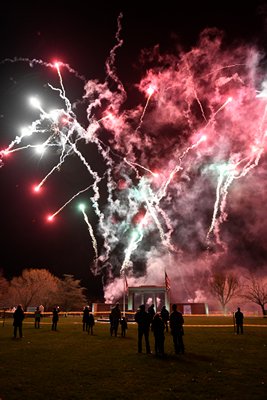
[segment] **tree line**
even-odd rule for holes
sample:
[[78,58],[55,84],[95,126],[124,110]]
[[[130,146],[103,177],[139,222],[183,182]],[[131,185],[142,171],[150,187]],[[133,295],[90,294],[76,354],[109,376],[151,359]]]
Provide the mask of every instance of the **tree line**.
[[[56,304],[62,311],[80,311],[88,301],[86,297],[86,289],[80,285],[82,283],[71,275],[64,274],[62,279],[54,276],[47,269],[24,269],[20,277],[15,277],[10,281],[6,280],[0,270],[0,308],[9,308],[20,303],[26,311],[29,306],[43,305],[46,310],[51,310]],[[267,278],[259,277],[251,275],[241,281],[235,274],[229,273],[218,272],[211,275],[207,280],[207,289],[219,303],[223,312],[226,313],[228,303],[234,298],[242,299],[256,304],[260,307],[263,315],[267,314],[265,307],[267,303]]]
[[59,306],[62,311],[70,311],[81,310],[86,303],[87,305],[86,289],[81,286],[80,280],[74,278],[73,275],[64,274],[62,279],[55,276],[45,269],[23,269],[21,276],[13,277],[10,281],[6,280],[2,273],[0,271],[0,308],[9,308],[21,304],[24,310],[31,306],[36,306],[43,305],[45,310],[51,310],[55,305]]
[[267,281],[266,277],[258,277],[251,274],[241,280],[234,274],[230,273],[214,273],[210,278],[208,282],[209,289],[211,293],[219,302],[224,313],[226,313],[227,309],[227,304],[235,297],[241,300],[245,300],[256,304],[260,307],[263,315],[266,315],[265,305],[267,304]]

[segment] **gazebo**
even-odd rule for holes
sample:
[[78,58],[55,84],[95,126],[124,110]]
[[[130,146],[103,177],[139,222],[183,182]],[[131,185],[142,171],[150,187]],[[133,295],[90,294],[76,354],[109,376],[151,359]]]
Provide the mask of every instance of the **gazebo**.
[[128,310],[136,310],[142,304],[153,303],[155,307],[155,311],[160,311],[164,304],[170,312],[170,291],[164,286],[139,286],[137,287],[128,287]]

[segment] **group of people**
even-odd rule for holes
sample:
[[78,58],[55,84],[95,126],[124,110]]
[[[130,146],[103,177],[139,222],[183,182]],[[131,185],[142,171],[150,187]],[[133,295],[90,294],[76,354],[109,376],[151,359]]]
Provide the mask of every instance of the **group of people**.
[[[142,343],[143,337],[145,341],[146,353],[151,354],[149,339],[150,328],[154,335],[155,354],[162,356],[164,355],[164,351],[165,331],[168,332],[168,320],[169,322],[171,335],[172,335],[175,354],[184,354],[185,349],[183,340],[184,332],[183,326],[184,324],[184,319],[182,313],[177,310],[177,305],[173,303],[171,315],[168,311],[165,306],[162,307],[161,312],[155,312],[153,303],[148,308],[147,313],[145,310],[145,306],[143,303],[139,308],[135,315],[135,320],[138,325],[138,352],[142,354]],[[239,307],[234,314],[234,326],[236,334],[243,333],[243,324],[244,316]]]
[[[145,304],[141,304],[134,316],[134,319],[138,326],[138,352],[142,354],[142,343],[144,337],[146,353],[151,355],[151,351],[149,337],[150,329],[154,336],[155,355],[160,356],[164,356],[164,352],[165,332],[168,332],[168,324],[173,340],[175,354],[184,354],[185,349],[183,339],[184,331],[183,327],[184,323],[184,319],[182,313],[177,310],[177,305],[173,303],[171,314],[164,305],[160,312],[156,312],[152,303],[146,312],[145,308]],[[125,337],[128,326],[126,317],[122,315],[119,304],[117,302],[109,314],[110,328],[110,335],[117,337],[119,324],[121,327],[121,336]],[[22,329],[22,325],[25,315],[22,306],[19,304],[13,314],[14,337],[16,340],[18,333],[20,338],[23,338]],[[85,306],[83,310],[83,316],[82,321],[83,331],[93,334],[93,328],[95,324],[94,317],[89,307]],[[243,334],[243,324],[244,316],[239,307],[233,315],[235,332]],[[54,307],[52,314],[52,330],[56,331],[59,318],[59,307]],[[40,306],[35,309],[35,328],[38,329],[40,328],[41,313]]]
[[[16,339],[18,334],[20,339],[21,338],[23,337],[22,328],[23,321],[25,317],[25,314],[23,309],[21,305],[19,304],[13,314],[14,339]],[[37,329],[41,328],[40,327],[41,319],[42,315],[42,311],[41,307],[37,306],[35,311],[34,314],[34,327]],[[57,325],[59,318],[59,307],[54,307],[52,313],[52,324],[51,329],[55,331],[57,330]]]
[[174,348],[176,354],[182,353],[183,355],[185,349],[183,339],[184,332],[183,328],[184,320],[182,313],[177,310],[177,305],[173,303],[171,315],[168,311],[165,306],[163,306],[161,312],[155,312],[153,303],[146,312],[145,307],[143,303],[136,312],[134,318],[138,325],[138,352],[142,354],[142,345],[143,337],[145,341],[146,353],[151,355],[151,351],[149,337],[150,330],[154,333],[155,355],[160,356],[164,356],[165,331],[168,332],[168,322],[169,320],[171,334],[173,339]]
[[126,336],[126,332],[128,328],[128,325],[127,320],[125,316],[122,316],[120,308],[118,301],[115,306],[111,310],[110,315],[109,313],[110,331],[110,335],[113,336],[117,337],[119,324],[121,327],[121,336],[124,337]]
[[83,316],[82,320],[83,326],[83,331],[85,331],[93,335],[93,328],[95,323],[94,318],[94,317],[89,306],[85,306],[83,312]]

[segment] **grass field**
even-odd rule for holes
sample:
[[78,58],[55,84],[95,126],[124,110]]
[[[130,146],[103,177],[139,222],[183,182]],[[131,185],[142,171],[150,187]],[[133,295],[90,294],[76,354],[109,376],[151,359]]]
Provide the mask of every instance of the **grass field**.
[[[244,335],[235,335],[231,317],[192,317],[185,317],[185,355],[174,355],[171,333],[166,333],[165,346],[166,355],[164,359],[149,355],[137,353],[137,329],[135,324],[130,324],[126,338],[109,336],[109,325],[104,323],[96,323],[93,337],[82,331],[81,319],[76,317],[60,318],[57,332],[51,331],[50,319],[43,319],[40,330],[35,329],[31,319],[26,319],[23,328],[23,339],[12,340],[13,328],[11,319],[5,320],[5,327],[0,320],[0,400],[63,399],[103,399],[107,400],[120,399],[161,400],[165,399],[208,400],[224,399],[231,400],[267,400],[267,319],[254,317],[245,319]],[[154,340],[151,334],[150,339],[152,351],[154,346]]]

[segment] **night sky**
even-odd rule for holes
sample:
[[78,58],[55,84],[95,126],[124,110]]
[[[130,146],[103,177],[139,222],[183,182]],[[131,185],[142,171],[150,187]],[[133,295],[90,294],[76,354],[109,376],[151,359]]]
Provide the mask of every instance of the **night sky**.
[[[121,288],[120,271],[131,236],[142,219],[149,215],[142,239],[124,268],[131,284],[163,284],[163,270],[167,269],[174,288],[178,286],[183,299],[196,296],[205,286],[206,272],[215,269],[267,273],[266,177],[267,173],[266,146],[262,137],[267,126],[264,116],[264,99],[254,101],[253,94],[262,92],[266,76],[267,2],[251,1],[241,7],[233,2],[182,2],[178,1],[152,2],[94,2],[77,1],[73,4],[55,1],[41,4],[29,2],[9,2],[0,17],[1,46],[0,83],[1,90],[0,111],[0,149],[6,149],[23,127],[40,118],[40,112],[29,105],[28,98],[37,95],[46,111],[64,106],[58,92],[49,87],[60,87],[56,69],[47,64],[57,61],[70,65],[76,75],[63,66],[60,70],[67,96],[81,128],[88,129],[88,108],[98,97],[102,103],[93,107],[90,117],[99,120],[109,112],[114,112],[114,121],[105,120],[95,132],[96,141],[79,140],[79,149],[95,172],[103,178],[99,184],[100,198],[98,204],[104,220],[102,226],[91,202],[86,211],[97,240],[99,260],[93,264],[94,252],[88,227],[78,206],[81,201],[91,201],[93,189],[71,202],[50,224],[45,216],[58,209],[76,193],[94,182],[77,156],[70,156],[47,181],[38,195],[32,190],[58,162],[61,150],[51,148],[50,154],[37,155],[32,148],[11,153],[2,159],[0,171],[1,197],[1,268],[7,278],[20,274],[24,268],[45,268],[55,275],[72,274],[82,282],[93,298],[102,298],[104,283],[107,300]],[[214,206],[221,168],[224,163],[238,166],[238,172],[245,175],[228,183],[223,181],[220,202],[213,226]],[[98,148],[99,143],[104,150],[111,149],[112,201],[108,204],[108,187],[107,164]],[[159,203],[145,202],[150,189],[159,194],[177,164],[179,167]],[[114,52],[113,61],[110,52],[117,43],[118,19],[122,12],[120,37],[123,41]],[[203,131],[208,138],[203,146],[199,144],[180,159],[188,147],[197,143]],[[160,183],[151,182],[151,170],[161,174]],[[39,140],[36,134],[32,139],[25,138],[16,148]],[[148,99],[146,91],[152,82],[155,91],[144,108]],[[234,100],[221,111],[217,111],[231,95]],[[108,256],[104,241],[105,234],[111,247]],[[114,76],[108,73],[105,63],[109,60]],[[254,159],[250,146],[256,146]],[[125,157],[132,165],[122,162]],[[45,120],[41,128],[48,128]],[[215,76],[214,69],[222,71]],[[33,59],[43,61],[30,63]]]

